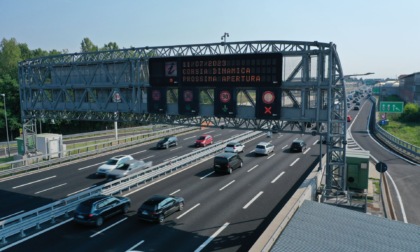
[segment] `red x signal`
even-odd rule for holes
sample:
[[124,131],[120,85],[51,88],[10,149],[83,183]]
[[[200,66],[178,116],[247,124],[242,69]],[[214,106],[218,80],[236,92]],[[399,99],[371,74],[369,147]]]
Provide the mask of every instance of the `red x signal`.
[[272,114],[271,109],[272,109],[271,105],[270,107],[265,107],[264,106],[265,110],[264,114]]

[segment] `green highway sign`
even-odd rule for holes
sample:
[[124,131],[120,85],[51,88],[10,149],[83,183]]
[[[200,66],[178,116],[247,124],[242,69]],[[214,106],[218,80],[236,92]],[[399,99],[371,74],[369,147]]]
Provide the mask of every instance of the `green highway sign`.
[[388,113],[402,113],[403,111],[404,106],[404,102],[380,102],[379,111],[379,112]]
[[373,87],[372,89],[372,93],[375,94],[380,94],[380,87]]

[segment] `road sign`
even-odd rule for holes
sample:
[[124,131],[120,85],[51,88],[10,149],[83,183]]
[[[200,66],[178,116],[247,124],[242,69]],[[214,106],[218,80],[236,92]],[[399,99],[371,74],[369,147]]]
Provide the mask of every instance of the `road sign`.
[[375,167],[378,172],[383,173],[387,171],[387,165],[385,163],[381,162],[380,162],[376,164]]
[[404,102],[380,102],[379,111],[379,112],[388,113],[402,113],[404,108]]
[[373,87],[372,89],[372,93],[375,94],[379,95],[380,93],[380,87]]

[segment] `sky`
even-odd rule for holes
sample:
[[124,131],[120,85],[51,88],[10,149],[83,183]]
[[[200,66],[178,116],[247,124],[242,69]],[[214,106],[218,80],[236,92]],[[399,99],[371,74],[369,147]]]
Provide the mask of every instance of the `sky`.
[[420,0],[301,0],[297,1],[275,0],[154,0],[19,0],[0,0],[0,39],[16,39],[18,43],[26,43],[31,50],[37,49],[48,50],[66,50],[70,53],[80,52],[80,46],[83,38],[87,38],[100,47],[110,42],[115,42],[120,48],[198,44],[220,42],[222,34],[229,33],[228,42],[235,42],[265,40],[292,41],[316,41],[336,44],[344,75],[374,72],[369,78],[396,78],[400,75],[420,72]]

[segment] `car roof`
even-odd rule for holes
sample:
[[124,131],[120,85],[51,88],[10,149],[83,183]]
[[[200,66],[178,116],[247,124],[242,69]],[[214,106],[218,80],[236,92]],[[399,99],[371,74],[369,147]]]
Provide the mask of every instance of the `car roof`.
[[256,145],[268,145],[270,143],[268,142],[260,142]]
[[300,143],[305,142],[301,139],[295,139],[295,141],[294,139],[292,143]]
[[220,153],[215,156],[216,157],[220,157],[229,158],[233,156],[234,156],[238,155],[236,153],[226,152],[222,152],[224,153]]
[[151,205],[158,204],[165,199],[169,197],[170,196],[158,195],[154,195],[148,199],[144,202],[147,205]]
[[96,202],[98,201],[106,198],[110,196],[106,195],[98,195],[96,196],[95,196],[82,202],[81,204],[86,205],[91,205]]
[[115,156],[110,159],[119,159],[130,156],[128,155],[117,155],[119,156]]

